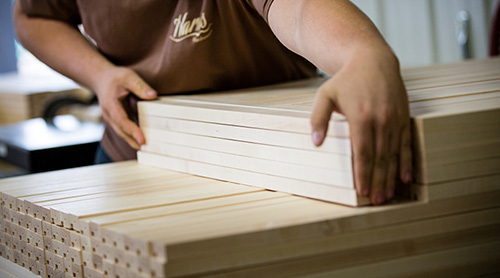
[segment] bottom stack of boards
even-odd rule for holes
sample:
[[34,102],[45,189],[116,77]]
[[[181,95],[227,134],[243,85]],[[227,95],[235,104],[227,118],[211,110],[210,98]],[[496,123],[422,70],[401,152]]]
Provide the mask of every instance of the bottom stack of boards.
[[473,277],[477,276],[496,277],[500,274],[500,192],[499,188],[464,194],[438,194],[425,200],[403,200],[376,207],[369,206],[354,208],[268,190],[190,175],[138,164],[135,160],[4,179],[0,180],[1,203],[0,236],[0,277],[84,277],[88,278],[165,277]]

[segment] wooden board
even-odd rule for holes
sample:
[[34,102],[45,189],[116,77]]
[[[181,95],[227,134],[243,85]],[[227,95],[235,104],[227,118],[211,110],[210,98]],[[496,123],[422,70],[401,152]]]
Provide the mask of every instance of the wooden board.
[[250,185],[283,192],[295,194],[312,198],[334,202],[352,206],[357,206],[369,204],[368,197],[358,197],[354,188],[343,188],[340,186],[332,186],[306,181],[277,176],[233,168],[228,168],[221,166],[194,161],[186,160],[143,152],[138,152],[138,158],[143,164],[202,176],[217,179]]
[[[128,273],[141,277],[161,277],[220,275],[254,276],[267,270],[279,277],[299,276],[318,271],[342,271],[353,266],[366,267],[376,260],[386,262],[469,246],[479,246],[498,237],[500,191],[495,186],[430,202],[400,202],[380,207],[351,208],[280,193],[153,168],[131,161],[0,180],[2,203],[1,210],[0,251],[11,258],[15,255],[21,263],[24,255],[19,250],[45,261],[46,273],[52,275],[69,275],[77,277],[99,277]],[[42,209],[49,209],[51,216],[73,215],[80,223],[76,226],[71,226],[52,218],[38,219],[30,212],[30,206],[17,206],[27,202]],[[487,263],[492,257],[486,254],[480,263]],[[38,189],[36,178],[46,185]],[[32,270],[39,271],[35,262],[31,262]],[[324,263],[336,258],[334,265]],[[229,185],[234,191],[221,190]],[[350,257],[349,262],[337,258]],[[410,244],[414,249],[401,248]],[[448,265],[451,261],[444,260],[442,265]],[[155,195],[163,202],[154,201]],[[466,187],[472,184],[455,186]]]
[[200,135],[211,137],[249,142],[281,147],[281,146],[296,149],[300,149],[314,151],[320,151],[332,153],[351,155],[351,149],[350,140],[346,138],[332,138],[332,140],[328,140],[319,148],[314,145],[309,134],[301,133],[291,133],[287,132],[256,128],[249,128],[245,126],[240,126],[206,123],[195,121],[189,121],[163,117],[143,117],[141,121],[141,126],[177,132]]
[[500,177],[499,173],[494,175],[481,176],[477,177],[429,184],[419,184],[399,185],[398,190],[398,194],[414,200],[418,200],[427,202],[439,200],[448,199],[475,194],[500,190]]
[[349,172],[352,171],[351,157],[347,155],[317,152],[308,150],[292,149],[283,147],[258,144],[235,140],[189,134],[185,133],[173,132],[162,129],[143,127],[144,134],[148,139],[148,144],[143,146],[143,151],[148,151],[148,149],[153,149],[148,152],[155,152],[154,149],[159,149],[167,145],[174,145],[191,147],[195,147],[200,149],[232,154],[274,161],[285,162],[326,169],[340,170]]
[[320,168],[305,166],[292,162],[283,162],[238,155],[231,153],[224,153],[176,145],[160,144],[155,146],[149,145],[143,148],[143,151],[167,156],[185,160],[193,161],[220,166],[281,177],[295,179],[307,182],[311,182],[352,189],[354,186],[353,175],[351,171],[343,169],[338,170],[333,167],[329,169],[325,167]]

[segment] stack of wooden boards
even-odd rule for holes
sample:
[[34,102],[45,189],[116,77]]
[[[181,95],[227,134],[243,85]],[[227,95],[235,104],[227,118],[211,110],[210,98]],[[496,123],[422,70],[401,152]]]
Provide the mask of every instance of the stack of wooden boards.
[[[436,95],[434,100],[416,101],[417,95],[410,97],[416,131],[429,130],[429,134],[416,136],[417,146],[426,145],[417,155],[417,161],[425,161],[424,166],[438,167],[447,173],[442,175],[419,170],[419,183],[408,188],[423,200],[395,202],[384,206],[354,208],[278,192],[141,165],[134,161],[86,167],[0,180],[1,205],[0,230],[0,275],[15,277],[8,269],[2,267],[7,260],[44,277],[127,277],[423,277],[467,277],[500,274],[500,184],[498,164],[487,170],[477,169],[478,175],[462,174],[468,164],[483,160],[490,161],[497,159],[498,123],[492,113],[498,110],[499,86],[492,88],[468,92],[450,98]],[[421,85],[418,80],[425,79],[436,88],[445,88],[451,79],[478,85],[499,80],[499,59],[405,71],[404,76],[409,90],[432,90],[431,85]],[[483,117],[472,117],[473,125],[464,123],[463,131],[446,125],[455,114],[449,112],[442,117],[422,117],[434,110],[443,111],[443,107],[459,108],[470,115],[485,113]],[[451,150],[431,146],[444,136]],[[482,131],[483,136],[468,137],[466,129]],[[459,165],[459,173],[447,170],[448,163]],[[488,142],[492,152],[484,151],[481,146]],[[471,103],[476,103],[475,110],[467,110]],[[332,130],[341,128],[332,122]],[[463,156],[454,152],[469,151]],[[186,158],[187,167],[195,170]],[[266,188],[277,188],[271,182]],[[278,116],[286,112],[282,107]],[[214,151],[214,162],[219,155]]]
[[[327,139],[322,147],[317,148],[311,143],[309,117],[313,103],[315,91],[325,79],[314,79],[275,86],[202,95],[164,97],[152,102],[140,102],[139,107],[139,117],[141,126],[147,138],[147,143],[137,157],[140,163],[207,177],[245,184],[353,206],[366,205],[368,200],[356,196],[351,163],[351,148],[348,123],[343,117],[336,115],[332,118]],[[408,92],[413,127],[416,183],[410,192],[418,198],[428,198],[426,191],[433,190],[438,194],[450,196],[497,189],[500,175],[500,58],[434,66],[402,71]]]
[[351,150],[347,122],[337,115],[332,122],[328,139],[320,149],[313,145],[310,135],[309,118],[308,105],[300,106],[305,102],[311,102],[315,90],[324,79],[313,79],[296,83],[280,85],[275,88],[254,89],[212,95],[208,99],[203,96],[169,97],[151,102],[139,104],[139,119],[148,143],[138,155],[138,161],[142,163],[197,175],[266,188],[354,206],[368,204],[367,198],[357,197],[354,187],[351,163]]
[[499,275],[500,245],[500,190],[429,202],[419,201],[393,203],[385,206],[353,208],[258,188],[209,179],[138,164],[133,161],[88,167],[0,180],[1,204],[0,256],[44,277],[124,278],[129,277],[401,277],[467,277],[484,274]]

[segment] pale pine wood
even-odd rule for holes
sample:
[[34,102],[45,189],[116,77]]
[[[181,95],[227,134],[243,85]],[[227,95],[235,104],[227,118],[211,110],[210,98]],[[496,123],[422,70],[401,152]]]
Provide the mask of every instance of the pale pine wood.
[[48,186],[46,187],[61,185],[65,188],[71,188],[72,184],[77,184],[81,186],[82,181],[88,182],[89,178],[94,177],[101,183],[104,182],[110,182],[126,173],[133,173],[137,175],[146,175],[157,170],[147,167],[143,167],[137,166],[137,163],[133,161],[126,161],[126,162],[106,164],[107,165],[95,165],[63,170],[57,172],[58,179],[54,180],[52,172],[33,174],[25,176],[2,179],[0,186],[0,192],[9,192],[24,188],[28,188],[35,191],[37,187],[44,186]]
[[[429,204],[421,203],[397,204],[380,208],[365,207],[354,210],[344,207],[325,204],[303,199],[292,202],[283,203],[283,210],[271,210],[261,209],[263,213],[278,213],[288,214],[289,220],[297,223],[297,219],[301,219],[310,225],[287,227],[286,222],[274,223],[275,228],[269,230],[270,236],[262,236],[262,231],[255,234],[239,232],[233,232],[239,236],[254,240],[245,241],[240,248],[247,248],[251,246],[264,246],[275,243],[274,230],[280,226],[284,228],[278,234],[287,236],[290,240],[294,241],[305,235],[309,238],[347,234],[365,229],[372,229],[379,227],[388,226],[399,223],[412,222],[433,217],[439,218],[449,214],[462,213],[469,211],[478,206],[482,208],[495,207],[494,198],[500,193],[496,192],[494,194],[490,193],[436,202]],[[170,246],[169,258],[174,259],[178,257],[191,256],[194,248],[199,248],[205,252],[212,252],[215,245],[219,251],[228,248],[235,248],[225,240],[233,241],[238,239],[233,237],[210,239],[210,234],[195,234],[189,235],[184,232],[178,240],[170,237],[163,239],[170,243],[185,244],[186,248],[173,253],[172,246]],[[299,213],[298,208],[307,209],[295,218],[290,212]],[[322,217],[330,217],[327,224],[322,222]],[[319,211],[323,211],[327,214],[320,216]],[[246,211],[247,215],[252,215],[251,211]],[[320,218],[307,218],[312,216]],[[370,223],[365,222],[370,218]],[[260,221],[257,217],[254,221]],[[487,202],[486,197],[491,199]],[[295,206],[296,210],[290,209]],[[217,227],[206,227],[209,229]],[[189,221],[185,221],[188,226]],[[185,227],[184,231],[189,230]],[[250,223],[241,223],[245,225]],[[212,248],[203,248],[208,246]],[[255,209],[259,209],[258,205]]]
[[[164,155],[165,156],[215,165],[230,168],[265,174],[299,180],[307,182],[311,182],[350,189],[354,188],[353,174],[352,171],[330,169],[305,166],[287,162],[279,162],[263,159],[226,153],[217,152],[195,148],[169,144],[163,144],[155,147],[148,145],[141,149],[146,152]],[[349,160],[345,164],[349,165]]]
[[[378,262],[360,267],[353,267],[336,271],[331,271],[315,275],[307,275],[308,278],[325,277],[387,277],[387,275],[402,276],[416,275],[413,277],[420,277],[432,271],[446,270],[447,275],[462,275],[464,270],[460,268],[468,264],[474,270],[470,273],[480,274],[483,273],[487,274],[493,271],[500,271],[497,263],[500,258],[498,251],[500,247],[500,241],[496,241],[440,251],[382,262]],[[476,263],[480,267],[473,267]],[[480,263],[485,262],[485,264]]]
[[[207,277],[226,277],[230,276],[237,277],[303,277],[313,273],[319,273],[348,268],[354,265],[364,265],[376,262],[385,261],[427,253],[438,250],[443,250],[456,247],[462,244],[467,245],[481,243],[486,241],[493,236],[494,232],[491,230],[498,229],[498,225],[481,227],[462,231],[430,236],[418,237],[408,240],[397,241],[385,244],[377,244],[364,248],[352,250],[347,250],[343,252],[320,253],[316,253],[312,256],[304,257],[299,259],[278,261],[274,263],[264,264],[257,264],[246,267],[228,269],[224,269],[216,273],[210,272],[205,273]],[[248,251],[247,256],[249,257],[255,254]],[[166,268],[167,274],[172,268]],[[412,245],[412,249],[407,247]],[[175,267],[173,271],[178,271]]]
[[[499,171],[497,158],[491,156],[498,144],[492,143],[500,138],[498,116],[500,109],[500,77],[494,74],[500,69],[499,58],[452,65],[441,65],[436,68],[430,67],[409,70],[403,73],[412,84],[413,88],[408,91],[412,116],[415,127],[417,181],[421,183],[431,183],[462,178],[493,174]],[[251,143],[269,144],[273,148],[280,146],[280,141],[287,148],[295,148],[299,145],[287,145],[288,141],[283,137],[275,141],[266,141],[271,135],[267,129],[284,131],[289,130],[288,139],[293,138],[295,132],[306,134],[310,132],[305,119],[309,115],[315,90],[325,79],[319,78],[274,86],[217,93],[213,94],[165,97],[158,101],[141,103],[140,119],[146,134],[151,136],[152,146],[145,146],[143,150],[150,152],[201,162],[216,161],[220,166],[229,167],[237,161],[229,159],[226,151],[192,153],[175,145],[187,145],[179,142],[184,139],[194,146],[198,145],[196,139],[207,137],[215,137],[232,141],[245,140],[247,146]],[[271,167],[265,167],[267,173],[286,168],[286,164],[280,165],[276,163]],[[490,142],[491,152],[486,154],[486,146],[482,147],[481,152],[474,152],[482,142]],[[343,124],[343,129],[348,130],[345,120],[340,121],[334,117],[329,125]],[[330,179],[316,175],[314,181],[324,183]],[[160,146],[154,141],[170,142],[174,145]],[[346,155],[350,155],[350,147],[343,146]],[[455,154],[461,151],[467,152],[462,158]],[[309,149],[324,153],[325,149]],[[164,139],[160,137],[170,136],[175,139]],[[265,132],[257,128],[260,123]],[[162,134],[156,130],[160,129],[167,132]],[[244,148],[233,146],[233,150]],[[443,154],[443,147],[449,152]],[[270,112],[274,118],[268,118]],[[253,127],[248,130],[242,127]],[[233,137],[236,133],[242,136]],[[242,152],[235,151],[238,156]],[[327,138],[326,143],[333,139]],[[294,120],[300,124],[294,125]],[[207,145],[201,149],[208,149]],[[350,165],[349,161],[343,164]],[[252,130],[251,134],[246,132]]]
[[[155,102],[140,102],[138,105],[140,114],[147,116],[152,116],[173,118],[233,125],[301,133],[307,133],[310,128],[309,117],[309,113],[302,111],[295,111],[278,109],[262,108],[257,106],[231,105],[220,103],[206,103],[165,97]],[[349,132],[345,119],[336,113],[332,121],[330,123],[328,136],[337,137],[349,137]],[[293,116],[293,121],[290,120]]]
[[434,111],[439,110],[440,106],[445,105],[452,105],[461,103],[465,103],[471,101],[475,101],[492,99],[494,100],[500,98],[500,92],[496,91],[490,92],[483,92],[476,94],[455,96],[443,98],[437,98],[429,99],[418,101],[410,102],[409,104],[411,112],[416,115],[420,110],[429,111]]
[[[258,227],[264,220],[262,216],[266,210],[270,211],[267,219],[279,219],[292,221],[293,216],[286,216],[287,210],[293,207],[297,207],[305,203],[289,198],[278,198],[247,204],[241,204],[223,208],[213,208],[203,212],[193,212],[185,214],[194,217],[198,217],[202,223],[216,223],[220,225],[198,225],[204,230],[200,231],[189,230],[189,226],[194,226],[198,224],[187,217],[180,219],[179,215],[174,215],[149,219],[106,225],[106,229],[111,229],[132,236],[141,236],[170,247],[168,253],[169,261],[194,256],[201,255],[193,250],[194,242],[200,241],[200,245],[209,245],[213,241],[212,247],[219,246],[218,250],[211,248],[203,249],[207,254],[224,253],[229,246],[224,245],[223,241],[229,244],[237,239],[229,235],[247,236],[243,231],[251,232],[266,231]],[[312,237],[302,235],[301,239],[287,235],[283,235],[279,242],[273,242],[277,244],[289,245],[293,242],[299,244],[300,240],[314,240],[318,246],[302,247],[296,252],[312,252],[327,249],[331,251],[351,248],[365,244],[373,244],[377,241],[391,241],[399,238],[423,236],[429,234],[478,227],[482,225],[491,225],[500,222],[496,216],[499,212],[498,207],[478,212],[461,214],[430,219],[425,218],[421,220],[379,227],[379,229],[373,228],[368,231],[364,230],[352,230],[348,233],[321,233],[321,230],[315,231],[319,235]],[[234,220],[237,215],[245,215],[249,221],[245,223],[239,223],[233,226],[232,231],[228,220]],[[251,246],[260,246],[264,243],[248,242],[245,251]],[[302,217],[318,209],[314,208],[298,215]],[[335,241],[335,244],[320,245],[330,240]],[[241,208],[246,208],[244,213],[233,211]],[[319,238],[323,238],[325,242],[321,243]],[[277,239],[270,237],[269,241]],[[416,230],[408,229],[413,226]],[[141,226],[146,224],[152,227]],[[226,238],[220,237],[224,234]],[[286,225],[276,223],[276,225]],[[272,234],[272,229],[268,229]]]
[[200,211],[217,207],[221,207],[243,203],[249,203],[263,200],[279,198],[290,195],[283,193],[264,191],[257,191],[255,192],[251,192],[201,200],[194,202],[190,202],[173,204],[169,204],[152,208],[139,209],[131,211],[126,211],[88,217],[81,217],[81,220],[86,221],[90,221],[98,226],[99,230],[95,235],[100,237],[110,244],[118,248],[125,249],[123,243],[116,242],[116,236],[113,234],[102,228],[108,225],[127,222],[149,218],[154,218],[177,214],[181,214],[193,211]]
[[472,72],[474,73],[459,74],[451,76],[428,78],[423,82],[420,80],[411,80],[405,81],[405,86],[407,90],[411,90],[422,89],[446,86],[451,84],[455,85],[462,84],[466,84],[474,82],[491,81],[500,79],[500,74],[495,72]]
[[326,140],[324,144],[320,147],[316,147],[313,143],[309,134],[299,133],[289,133],[281,131],[225,125],[215,124],[161,117],[148,116],[141,119],[141,126],[161,129],[178,132],[201,135],[205,136],[250,142],[268,145],[315,151],[319,151],[342,154],[350,155],[351,150],[350,145],[350,140],[346,138],[339,138],[335,137],[330,140]]
[[466,102],[462,102],[454,103],[455,102],[444,103],[440,105],[438,109],[435,107],[423,107],[416,109],[411,110],[411,116],[416,120],[426,120],[431,121],[432,118],[446,117],[450,116],[461,115],[469,113],[479,112],[486,111],[495,110],[499,108],[500,98],[495,97],[493,98],[483,99],[479,98],[476,100],[472,99],[472,100]]
[[408,98],[410,102],[424,100],[428,99],[443,98],[455,96],[476,94],[486,92],[490,92],[499,91],[500,83],[500,79],[496,79],[498,80],[485,81],[468,83],[464,84],[452,84],[445,86],[414,90],[415,91],[408,91]]
[[[78,230],[79,224],[78,217],[101,214],[116,211],[120,211],[151,207],[167,203],[178,202],[200,198],[205,198],[227,194],[233,194],[251,191],[255,191],[255,188],[247,187],[236,187],[231,184],[225,183],[217,183],[213,180],[211,184],[206,181],[194,179],[194,182],[182,184],[182,185],[175,184],[169,187],[167,181],[162,184],[165,186],[159,186],[157,190],[137,195],[141,192],[123,195],[122,197],[117,196],[113,198],[100,198],[78,201],[64,202],[48,205],[55,213],[56,218],[53,220],[57,221],[57,214],[61,217],[57,223],[62,223],[64,226],[64,219],[74,226],[72,227]],[[148,200],[146,203],[142,200]]]
[[[303,195],[317,199],[340,203],[352,206],[364,205],[370,203],[366,198],[358,197],[355,190],[309,182],[301,181],[254,172],[237,169],[228,170],[227,168],[215,165],[179,159],[171,157],[163,156],[140,151],[138,154],[138,161],[146,165],[165,168],[207,177],[255,186],[294,194]],[[307,188],[315,188],[313,191]]]
[[427,202],[460,197],[469,195],[495,191],[500,190],[500,174],[483,176],[458,180],[422,185],[423,184],[400,185],[398,188],[401,195],[413,199]]
[[484,158],[492,158],[498,156],[500,153],[500,140],[491,140],[493,141],[479,142],[472,144],[466,144],[455,147],[433,149],[426,151],[423,158],[418,153],[415,157],[416,161],[416,165],[426,165],[424,166],[447,164],[449,163],[478,160]]
[[[89,167],[0,181],[1,203],[0,209],[0,252],[35,272],[66,277],[105,277],[111,275],[138,277],[191,276],[284,277],[339,273],[359,276],[360,270],[383,270],[374,274],[421,275],[425,273],[443,276],[452,273],[482,273],[481,267],[489,267],[499,259],[490,253],[475,254],[480,250],[490,252],[486,244],[499,240],[499,189],[495,150],[498,146],[498,91],[489,91],[492,78],[473,74],[468,76],[466,62],[456,71],[443,67],[427,78],[421,70],[421,81],[412,81],[419,89],[408,92],[416,95],[420,93],[421,100],[411,103],[418,144],[425,146],[417,155],[418,163],[434,171],[441,170],[428,177],[441,179],[447,171],[451,180],[409,186],[414,194],[426,195],[427,200],[396,202],[385,206],[353,208],[276,192],[168,171],[129,162]],[[188,107],[194,118],[178,119],[145,113],[146,117],[171,118],[168,123],[181,127],[185,123],[208,124],[201,117],[215,108],[236,113],[243,106],[247,114],[236,122],[217,125],[243,128],[246,120],[255,121],[245,129],[258,130],[258,114],[272,111],[266,119],[270,132],[293,126],[294,112],[302,122],[293,133],[308,136],[306,117],[312,102],[314,79],[293,84],[280,85],[280,89],[267,88],[253,95],[254,88],[238,94],[224,92],[210,95],[173,97],[168,106]],[[323,150],[302,150],[296,158],[291,148],[233,141],[227,139],[206,137],[201,145],[195,141],[203,136],[194,128],[191,134],[174,131],[145,133],[156,136],[144,150],[155,151],[167,145],[183,148],[165,153],[207,162],[195,149],[202,149],[201,155],[208,157],[223,154],[237,155],[269,161],[327,169],[313,163],[301,162],[314,153],[328,161]],[[192,171],[221,178],[255,180],[254,176],[245,176],[253,163],[241,166],[241,172],[227,174],[230,164],[221,159],[221,166],[139,152],[139,156],[150,155],[156,158],[148,161],[156,167],[167,167],[166,161],[182,171]],[[294,184],[294,178],[282,181],[268,180],[261,186],[274,188],[291,184],[300,190],[313,191],[309,183]],[[473,83],[483,84],[473,95],[464,90],[454,96],[451,87],[466,83],[473,88]],[[448,73],[461,75],[464,80],[454,83]],[[211,120],[213,124],[225,116],[222,112]],[[491,171],[490,175],[475,177],[482,171]],[[472,67],[481,71],[481,63],[474,62]],[[161,138],[182,134],[178,139]],[[285,92],[299,83],[304,86]],[[231,148],[224,149],[224,143],[230,141]],[[443,94],[432,92],[443,87]],[[339,163],[335,167],[348,170]],[[249,150],[237,151],[248,146]],[[333,122],[343,119],[336,117]]]
[[40,276],[37,276],[30,272],[26,269],[9,261],[2,257],[0,257],[0,277],[11,278],[37,278]]
[[435,165],[426,167],[416,176],[416,182],[425,184],[466,178],[470,178],[487,175],[492,175],[500,172],[500,156],[498,157],[454,163],[453,164]]
[[[197,244],[185,244],[184,251],[182,242],[178,245],[174,243],[170,243],[167,273],[174,275],[185,275],[196,271],[201,272],[217,269],[226,264],[228,259],[233,266],[257,264],[264,262],[270,263],[274,260],[281,261],[309,255],[322,254],[329,252],[341,252],[346,251],[350,252],[357,248],[363,249],[365,245],[370,246],[434,235],[439,235],[467,229],[463,224],[469,227],[478,227],[482,225],[488,226],[492,223],[497,223],[498,208],[476,214],[466,214],[429,220],[412,222],[410,225],[404,224],[397,226],[392,226],[378,230],[363,231],[358,233],[340,234],[335,236],[327,235],[323,238],[305,239],[294,239],[289,242],[284,238],[277,238],[274,242],[256,249],[246,246],[239,251],[232,247],[231,258],[226,259],[224,247],[218,253],[217,246],[225,245],[219,240],[218,244],[212,244],[212,248],[204,249],[211,252],[204,257],[198,252],[196,246],[208,244],[202,241]],[[128,231],[133,225],[122,225],[122,231]],[[170,225],[166,224],[164,231],[171,231]],[[188,256],[180,256],[175,253],[181,253]],[[283,248],[287,248],[287,252],[283,254]],[[233,242],[239,242],[236,238]],[[207,261],[212,263],[207,265]]]
[[402,74],[404,81],[407,81],[417,79],[431,79],[437,77],[450,76],[456,76],[462,74],[470,74],[471,72],[492,73],[500,73],[500,70],[498,66],[499,61],[498,57],[491,57],[493,58],[484,59],[470,60],[454,63],[440,64],[436,64],[427,66],[410,68],[406,68],[402,70]]
[[319,168],[352,171],[351,159],[348,155],[333,154],[281,147],[250,143],[241,141],[231,140],[169,131],[160,129],[143,127],[142,129],[145,135],[148,139],[147,145],[144,145],[144,150],[151,148],[159,148],[165,143],[173,144],[183,146],[194,146],[201,149],[233,154],[264,159],[275,161],[288,162],[301,165],[311,166]]
[[[469,209],[467,203],[467,198],[466,198],[462,200],[452,200],[454,201],[456,205],[454,209],[460,209],[465,211]],[[309,205],[296,206],[299,207],[307,208],[312,207],[310,208],[316,207],[321,210],[321,207],[317,207],[320,203],[312,201]],[[401,221],[408,221],[410,216],[413,214],[407,212],[406,213],[402,212],[401,215],[402,216]],[[160,220],[156,222],[162,225],[168,225],[168,223],[177,223],[178,220],[166,221],[164,221]],[[335,209],[342,208],[337,206],[333,206],[325,204],[326,205],[322,208],[324,209],[328,208]],[[219,215],[220,218],[226,219],[226,215],[220,215],[220,214],[216,209],[216,213],[213,214],[215,215]],[[413,213],[414,217],[429,217],[429,215],[421,215],[417,213],[418,214],[414,214]],[[435,213],[438,211],[429,207],[429,212]],[[255,241],[256,240],[251,240],[247,242],[249,243],[253,243],[260,242],[259,240]],[[435,206],[435,208],[443,207],[444,202],[440,204]],[[136,225],[130,224],[129,227],[139,227],[142,225]],[[217,246],[230,246],[232,245],[224,244],[217,244]],[[387,221],[387,217],[381,216],[381,220]],[[276,210],[266,210],[264,207],[263,211],[266,212],[271,211],[276,212]],[[209,234],[203,233],[199,233],[199,235],[209,236]],[[189,217],[184,219],[187,219],[185,220],[192,219],[196,219],[198,218]],[[343,212],[357,212],[359,211],[354,211],[346,210]],[[292,209],[286,209],[282,212],[290,211],[294,209]],[[236,210],[228,209],[228,211],[242,211],[240,210]],[[173,257],[176,256],[170,252],[170,256]],[[121,233],[125,232],[125,230],[120,230],[119,233]],[[369,210],[372,210],[377,211],[376,207]],[[324,215],[328,215],[332,216],[331,212]],[[185,230],[192,230],[187,228],[181,230],[187,231]],[[339,215],[338,215],[339,219],[344,219]],[[191,254],[189,253],[193,251],[192,250],[187,253],[185,254]],[[163,229],[168,232],[169,229]],[[180,219],[183,217],[179,216],[178,218]],[[256,208],[260,207],[257,204]],[[308,214],[310,213],[305,212],[303,213]],[[345,226],[352,226],[352,224]],[[141,234],[141,236],[146,236],[143,234]],[[481,204],[485,206],[485,203]],[[174,214],[172,217],[176,217]],[[154,221],[154,218],[150,220]],[[200,243],[196,244],[200,246]],[[309,214],[313,215],[313,213]],[[333,226],[337,226],[339,225],[335,225]],[[158,229],[154,229],[152,230],[156,230]],[[195,230],[192,231],[196,231],[196,228]],[[210,247],[209,249],[206,250],[210,250]],[[286,233],[289,234],[289,232]],[[310,232],[307,233],[310,234]],[[272,237],[269,238],[272,239]],[[340,225],[343,226],[345,225]],[[169,239],[172,240],[174,239]],[[264,244],[266,243],[261,243]]]

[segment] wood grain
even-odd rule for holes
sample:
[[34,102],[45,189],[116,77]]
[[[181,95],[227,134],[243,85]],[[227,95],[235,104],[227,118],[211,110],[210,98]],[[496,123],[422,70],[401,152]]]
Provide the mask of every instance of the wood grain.
[[[351,207],[297,196],[287,192],[359,206],[368,202],[357,197],[352,185],[342,188],[330,184],[338,175],[351,173],[348,127],[343,117],[335,116],[330,125],[345,133],[332,132],[328,141],[343,142],[342,153],[311,148],[304,143],[283,146],[277,138],[265,138],[280,134],[282,140],[309,140],[307,121],[317,80],[309,80],[267,88],[191,96],[177,96],[155,102],[155,113],[149,113],[147,103],[141,104],[140,118],[149,143],[138,154],[143,166],[133,161],[86,167],[0,180],[0,255],[9,265],[16,264],[44,277],[248,277],[377,277],[466,276],[498,273],[500,229],[499,136],[499,97],[494,74],[500,59],[408,70],[404,75],[407,82],[411,81],[415,101],[411,104],[420,182],[402,187],[401,191],[410,196],[382,206]],[[162,114],[161,104],[176,113]],[[0,275],[11,272],[0,266]],[[226,181],[258,185],[253,187]]]

